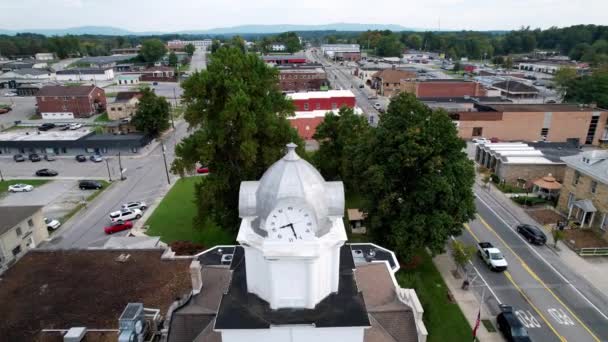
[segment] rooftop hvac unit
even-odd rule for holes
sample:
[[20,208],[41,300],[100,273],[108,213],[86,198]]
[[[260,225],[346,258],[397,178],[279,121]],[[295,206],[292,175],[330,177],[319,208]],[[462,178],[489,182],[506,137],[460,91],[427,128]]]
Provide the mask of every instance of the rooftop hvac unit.
[[119,326],[120,332],[118,340],[120,342],[143,342],[145,321],[144,307],[142,303],[129,303],[119,318]]

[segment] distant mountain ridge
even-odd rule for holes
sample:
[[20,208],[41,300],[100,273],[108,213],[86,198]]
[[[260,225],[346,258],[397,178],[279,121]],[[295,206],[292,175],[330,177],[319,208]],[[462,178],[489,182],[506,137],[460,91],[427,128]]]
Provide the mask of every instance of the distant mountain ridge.
[[187,34],[197,35],[244,34],[265,34],[280,33],[290,31],[356,31],[379,30],[404,31],[420,31],[420,29],[407,28],[400,25],[388,24],[370,24],[348,23],[332,23],[334,24],[314,25],[295,25],[289,24],[267,25],[243,25],[221,28],[216,28],[205,30],[185,30],[174,32],[137,32],[109,26],[87,26],[59,29],[34,29],[12,30],[0,29],[0,35],[14,35],[18,33],[30,33],[41,34],[47,36],[62,35],[81,35],[85,34],[98,35],[111,35],[115,36],[138,35]]

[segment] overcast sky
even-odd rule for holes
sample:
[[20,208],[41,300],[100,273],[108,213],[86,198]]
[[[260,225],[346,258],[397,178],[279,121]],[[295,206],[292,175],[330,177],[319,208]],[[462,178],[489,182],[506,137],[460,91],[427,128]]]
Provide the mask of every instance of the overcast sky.
[[382,0],[303,0],[299,1],[279,0],[0,0],[0,28],[17,30],[31,28],[61,28],[81,26],[112,26],[135,31],[160,31],[167,32],[183,30],[194,30],[250,24],[324,24],[340,22],[375,24],[398,24],[409,28],[437,29],[440,21],[441,29],[468,29],[479,30],[502,29],[517,29],[523,25],[544,28],[555,26],[561,27],[577,24],[608,24],[608,0]]

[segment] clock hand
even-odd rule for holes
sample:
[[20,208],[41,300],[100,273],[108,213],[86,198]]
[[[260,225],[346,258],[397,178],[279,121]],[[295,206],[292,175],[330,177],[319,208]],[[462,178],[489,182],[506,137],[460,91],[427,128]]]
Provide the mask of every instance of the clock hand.
[[293,226],[293,224],[290,224],[291,229],[294,235],[294,237],[298,238],[297,237],[295,230]]
[[287,224],[283,226],[279,227],[279,229],[282,229],[293,225],[290,223],[288,224]]

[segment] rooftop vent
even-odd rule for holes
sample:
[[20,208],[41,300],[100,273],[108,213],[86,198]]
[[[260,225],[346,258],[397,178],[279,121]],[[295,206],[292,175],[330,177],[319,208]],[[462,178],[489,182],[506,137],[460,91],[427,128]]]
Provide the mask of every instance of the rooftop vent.
[[63,339],[64,342],[79,342],[83,340],[85,335],[86,335],[87,329],[84,327],[71,327],[64,336]]
[[128,303],[119,319],[119,326],[120,332],[118,342],[139,342],[143,341],[145,322],[145,318],[144,307],[142,303]]
[[124,263],[125,262],[130,258],[130,254],[122,253],[117,257],[116,256],[115,261]]

